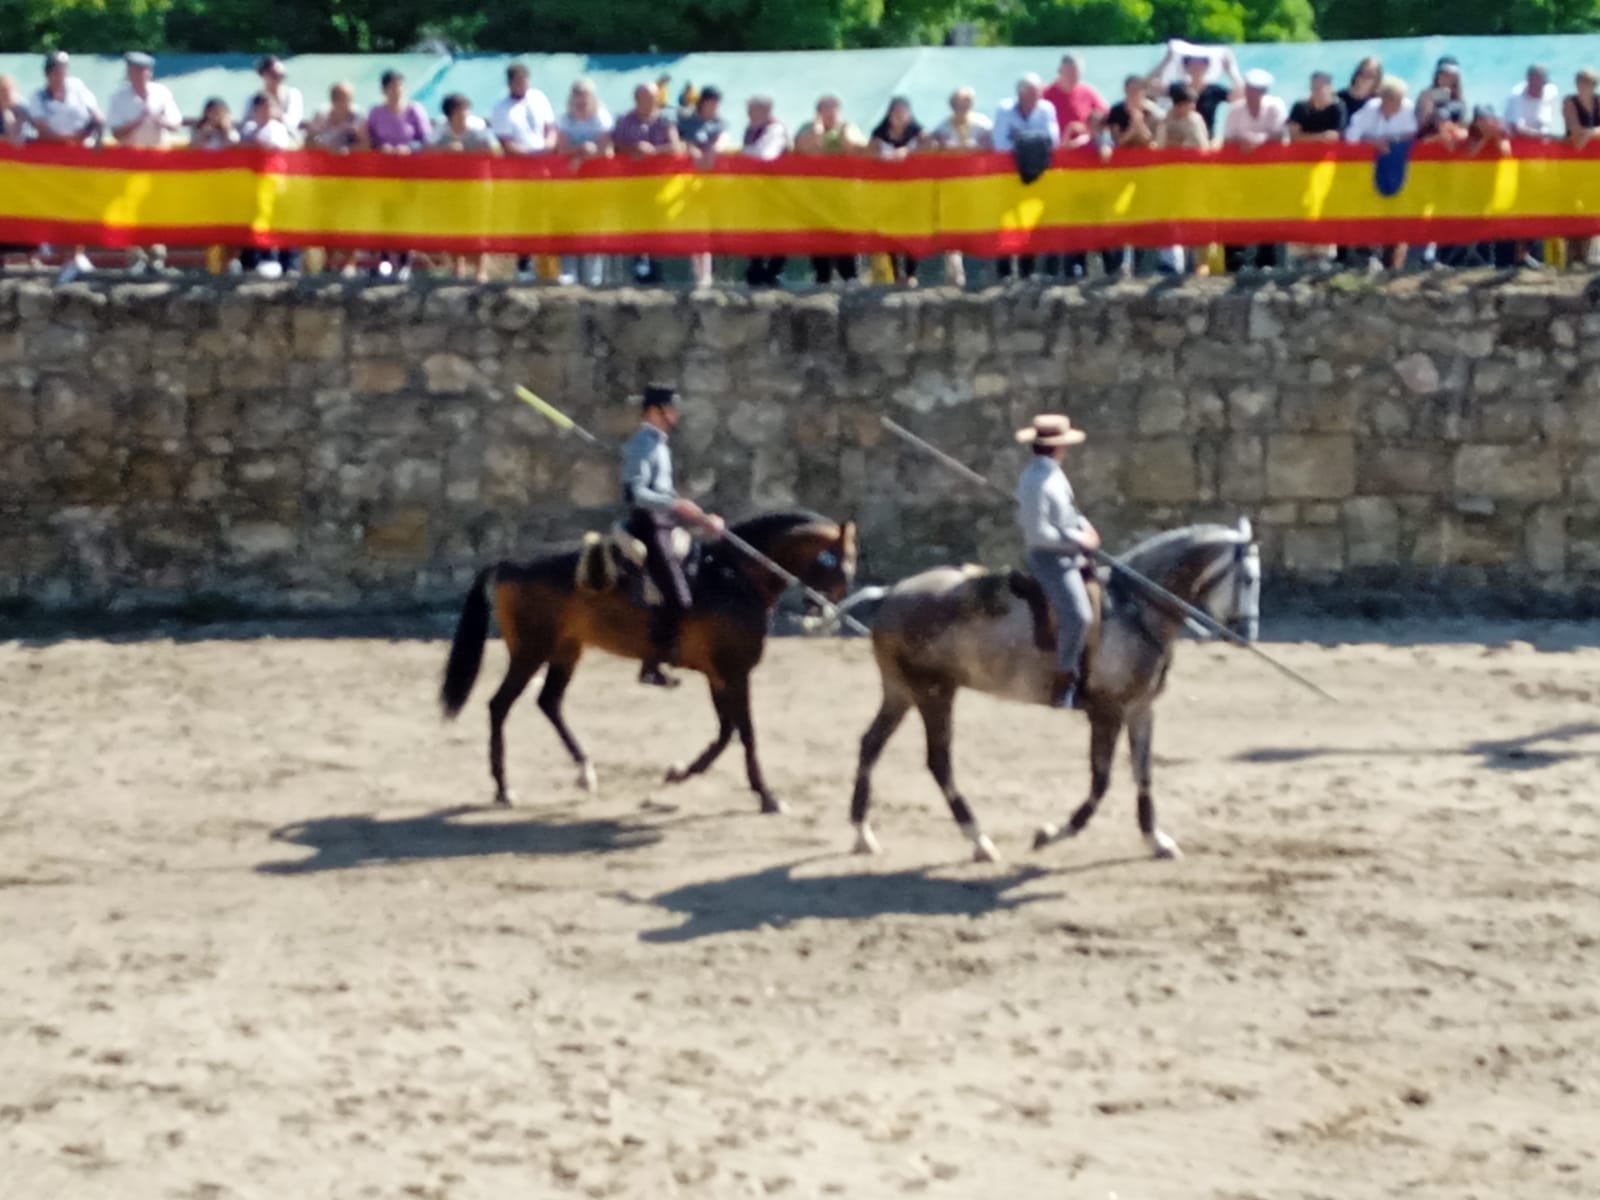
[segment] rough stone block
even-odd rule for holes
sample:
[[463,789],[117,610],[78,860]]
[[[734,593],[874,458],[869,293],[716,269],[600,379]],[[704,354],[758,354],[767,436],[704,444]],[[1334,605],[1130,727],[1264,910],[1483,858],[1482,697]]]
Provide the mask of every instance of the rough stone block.
[[426,562],[429,557],[429,519],[427,510],[421,507],[405,507],[382,513],[367,522],[364,538],[364,548],[367,555],[376,560],[417,564]]
[[1362,445],[1357,472],[1357,490],[1364,495],[1391,496],[1414,494],[1419,495],[1437,495],[1449,490],[1451,477],[1449,451],[1439,446],[1367,442]]
[[1321,499],[1340,500],[1349,496],[1355,491],[1355,458],[1353,437],[1337,435],[1283,435],[1270,436],[1267,440],[1267,496],[1281,499]]
[[1456,453],[1453,472],[1454,487],[1458,493],[1510,500],[1544,500],[1560,496],[1562,489],[1562,475],[1559,454],[1551,448],[1536,445],[1464,445]]
[[1217,491],[1221,500],[1240,502],[1258,502],[1266,497],[1265,442],[1260,436],[1236,435],[1223,442],[1219,452]]
[[38,428],[45,436],[69,436],[94,435],[103,437],[112,436],[116,427],[116,419],[111,404],[102,393],[63,375],[46,375],[39,386],[36,408]]
[[1193,445],[1189,439],[1169,437],[1133,443],[1129,446],[1125,460],[1123,493],[1130,499],[1148,503],[1189,503],[1199,499],[1199,487]]
[[13,388],[0,388],[0,440],[29,437],[37,432],[38,424],[36,417],[34,396],[22,389]]
[[422,362],[426,389],[430,394],[463,395],[481,382],[481,376],[471,361],[457,354],[440,352],[430,355]]
[[1139,398],[1137,424],[1139,434],[1155,436],[1184,432],[1188,422],[1187,407],[1183,391],[1179,387],[1167,386],[1158,386],[1142,393]]
[[1529,566],[1536,572],[1549,575],[1562,575],[1567,569],[1567,512],[1559,506],[1548,505],[1537,508],[1529,514],[1526,521],[1524,546]]
[[1313,577],[1332,575],[1342,570],[1345,564],[1342,531],[1336,527],[1302,527],[1284,529],[1282,541],[1282,564],[1289,572]]
[[1401,521],[1399,507],[1394,501],[1383,497],[1363,496],[1345,501],[1342,508],[1348,565],[1353,566],[1380,566],[1395,563],[1399,552]]
[[344,349],[344,313],[333,307],[296,308],[292,315],[292,344],[294,355],[301,359],[328,360],[342,357]]
[[299,542],[295,528],[283,523],[260,521],[244,521],[230,524],[224,531],[224,542],[235,557],[247,561],[254,561],[292,554]]
[[1247,384],[1229,389],[1227,400],[1230,428],[1236,432],[1263,431],[1273,428],[1276,422],[1276,410],[1277,394],[1275,389],[1267,385]]
[[358,359],[351,364],[351,387],[354,392],[360,394],[388,394],[404,390],[409,375],[404,363],[393,359],[381,358],[377,359]]

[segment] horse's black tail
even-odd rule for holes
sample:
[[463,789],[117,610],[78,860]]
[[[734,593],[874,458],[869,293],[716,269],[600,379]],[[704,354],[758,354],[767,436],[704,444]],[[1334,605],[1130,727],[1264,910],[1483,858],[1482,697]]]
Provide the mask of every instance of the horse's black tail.
[[450,651],[440,692],[440,701],[446,720],[457,716],[469,697],[481,667],[484,646],[488,633],[490,614],[488,590],[493,583],[498,566],[489,566],[479,572],[467,592]]

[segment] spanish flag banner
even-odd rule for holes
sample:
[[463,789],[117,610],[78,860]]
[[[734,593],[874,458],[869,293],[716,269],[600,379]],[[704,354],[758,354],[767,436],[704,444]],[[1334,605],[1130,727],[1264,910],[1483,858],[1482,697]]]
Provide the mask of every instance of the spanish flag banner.
[[1472,154],[1419,145],[1380,191],[1370,147],[1304,143],[1253,150],[1062,152],[1039,180],[1024,185],[1008,155],[926,153],[901,161],[790,155],[769,163],[731,155],[704,169],[686,159],[604,160],[575,165],[563,157],[509,158],[448,154],[402,157],[236,149],[211,152],[44,146],[0,147],[0,241],[25,244],[311,246],[456,252],[814,254],[889,252],[922,255],[952,249],[987,255],[1147,246],[1278,242],[1378,244],[1600,236],[1600,152],[1551,144]]

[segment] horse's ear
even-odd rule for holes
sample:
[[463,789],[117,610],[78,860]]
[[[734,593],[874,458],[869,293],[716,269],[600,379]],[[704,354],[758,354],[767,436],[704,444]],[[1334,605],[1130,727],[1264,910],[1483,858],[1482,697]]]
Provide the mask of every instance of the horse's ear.
[[857,551],[857,526],[855,520],[846,520],[841,529],[841,545],[847,555],[854,556]]
[[1241,541],[1247,543],[1254,542],[1252,521],[1247,517],[1241,517],[1238,522],[1237,529]]

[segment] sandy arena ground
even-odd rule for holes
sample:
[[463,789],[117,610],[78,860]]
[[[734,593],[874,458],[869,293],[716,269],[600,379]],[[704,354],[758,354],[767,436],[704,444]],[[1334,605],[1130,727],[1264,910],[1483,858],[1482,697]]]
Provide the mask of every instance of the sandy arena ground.
[[628,665],[594,656],[579,671],[568,712],[600,765],[601,796],[585,800],[529,692],[510,722],[510,763],[522,806],[487,810],[484,703],[504,660],[497,643],[464,719],[442,727],[433,703],[443,643],[277,639],[0,645],[0,1194],[9,1200],[182,1198],[904,1196],[1015,1198],[1586,1197],[1600,1196],[1600,657],[1592,630],[1477,628],[1318,629],[1280,652],[1347,700],[1330,708],[1236,651],[1184,645],[1158,723],[1158,804],[1184,861],[1145,859],[1124,759],[1107,805],[1082,839],[1033,855],[1030,831],[1080,800],[1087,777],[1082,719],[967,696],[958,711],[957,775],[1008,862],[975,866],[923,768],[920,729],[907,725],[879,769],[881,859],[850,858],[846,808],[856,742],[877,702],[865,643],[777,641],[756,680],[767,775],[794,814],[758,817],[735,749],[706,777],[674,790],[657,779],[709,737],[711,714],[698,685],[672,696],[635,688]]

